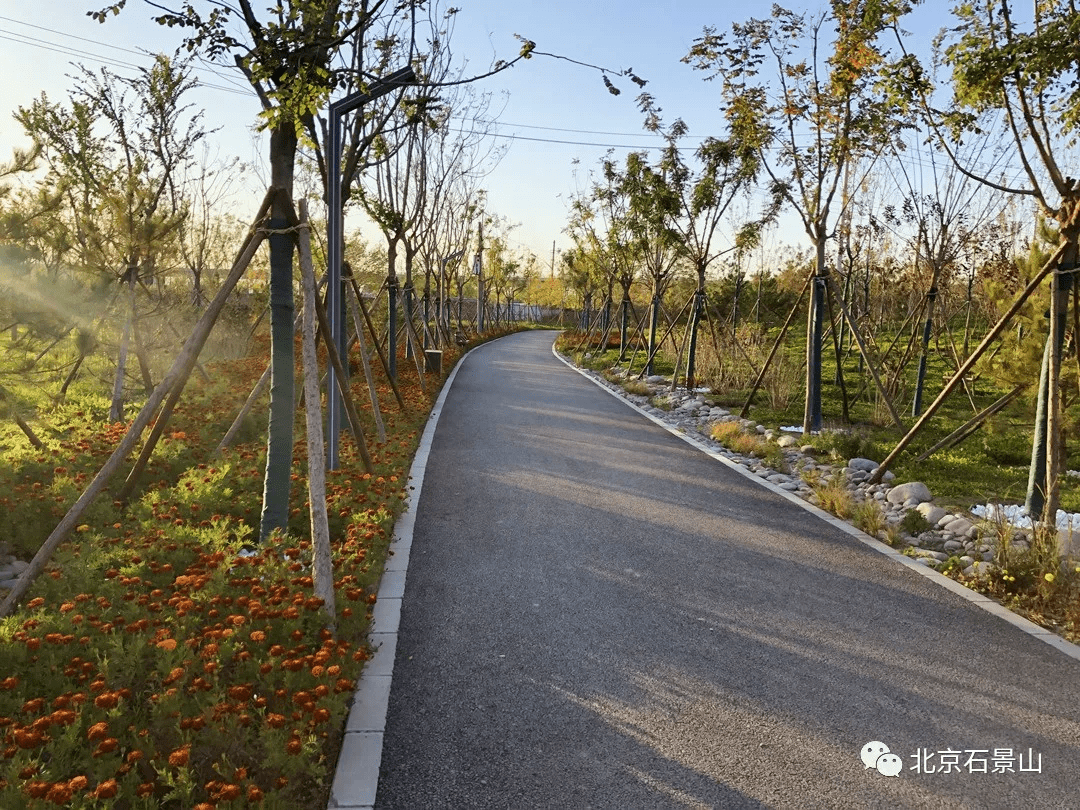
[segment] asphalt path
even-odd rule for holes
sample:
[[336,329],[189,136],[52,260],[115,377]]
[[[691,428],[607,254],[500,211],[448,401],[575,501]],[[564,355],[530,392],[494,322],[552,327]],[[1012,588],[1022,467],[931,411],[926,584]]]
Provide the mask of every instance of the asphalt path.
[[[553,333],[529,332],[486,344],[466,358],[443,405],[419,499],[402,609],[376,808],[860,808],[865,807],[1080,808],[1080,663],[879,553],[668,433],[560,362],[551,352]],[[869,741],[882,741],[902,762],[903,771],[892,778],[863,763],[859,753]],[[934,773],[912,770],[927,761]]]

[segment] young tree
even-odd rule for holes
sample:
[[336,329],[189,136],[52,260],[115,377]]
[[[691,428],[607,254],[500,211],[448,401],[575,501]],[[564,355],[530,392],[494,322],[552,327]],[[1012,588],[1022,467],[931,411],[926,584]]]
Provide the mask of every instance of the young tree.
[[[293,272],[293,235],[289,233],[296,155],[301,138],[319,141],[314,114],[325,105],[332,90],[371,81],[388,70],[386,49],[379,53],[380,42],[369,44],[365,38],[388,18],[400,18],[402,9],[384,0],[372,0],[356,4],[332,0],[287,0],[260,19],[249,0],[239,0],[235,6],[210,1],[185,3],[179,11],[165,10],[154,19],[160,24],[183,29],[187,50],[207,54],[210,58],[231,57],[253,86],[263,106],[262,119],[269,133],[270,186],[285,192],[275,195],[270,224],[271,389],[266,468],[260,538],[288,525],[295,394]],[[123,9],[127,0],[120,1],[90,15],[102,22]],[[356,168],[362,151],[358,148],[345,158],[347,167]],[[149,6],[162,11],[162,5],[145,0]]]
[[201,113],[193,113],[183,100],[194,84],[187,61],[158,55],[150,68],[142,68],[136,78],[121,78],[103,68],[98,74],[81,67],[67,104],[50,102],[44,94],[28,108],[20,108],[15,116],[40,149],[48,170],[41,185],[64,203],[65,217],[52,225],[63,225],[67,233],[50,238],[53,245],[65,247],[65,259],[98,276],[109,278],[126,287],[126,312],[118,352],[110,421],[122,420],[127,353],[132,335],[146,389],[152,391],[148,357],[138,328],[137,287],[156,277],[187,215],[186,201],[168,193],[190,163],[192,148],[208,134],[201,126]]
[[[877,71],[887,59],[878,39],[911,5],[903,0],[831,0],[827,13],[812,19],[774,4],[771,17],[733,25],[730,38],[708,27],[683,60],[721,80],[731,137],[744,148],[756,150],[770,182],[770,195],[784,200],[797,212],[816,252],[815,276],[807,327],[806,388],[803,428],[806,433],[821,429],[821,351],[826,289],[830,281],[825,246],[852,200],[854,170],[861,163],[871,163],[896,135],[898,115],[892,98],[877,91]],[[772,76],[761,75],[765,62],[772,63]],[[832,25],[836,36],[829,43],[825,26]]]

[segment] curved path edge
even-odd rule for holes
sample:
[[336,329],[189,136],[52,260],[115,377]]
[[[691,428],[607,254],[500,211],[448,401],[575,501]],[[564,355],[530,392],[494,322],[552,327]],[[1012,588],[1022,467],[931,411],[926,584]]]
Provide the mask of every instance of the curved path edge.
[[472,352],[495,341],[487,341],[472,349],[460,358],[443,387],[429,416],[408,474],[408,491],[403,511],[395,522],[393,535],[379,589],[368,639],[377,650],[362,670],[346,725],[327,810],[371,810],[374,806],[380,771],[384,736],[397,643],[401,609],[417,511],[430,450],[444,404],[459,370]]
[[552,354],[564,364],[631,408],[677,437],[752,481],[796,505],[856,539],[867,546],[901,564],[1033,637],[1043,641],[1071,658],[1080,661],[1080,647],[1056,634],[1013,612],[991,598],[970,589],[950,578],[904,555],[846,522],[778,486],[755,475],[743,466],[714,451],[696,439],[645,410],[568,360],[557,351],[553,342]]

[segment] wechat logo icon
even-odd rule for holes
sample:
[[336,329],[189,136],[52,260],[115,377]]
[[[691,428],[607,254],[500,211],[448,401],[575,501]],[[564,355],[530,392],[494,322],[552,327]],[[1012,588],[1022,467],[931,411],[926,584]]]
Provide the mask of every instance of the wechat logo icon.
[[865,769],[875,768],[880,774],[889,777],[897,777],[903,768],[902,760],[898,755],[891,753],[887,745],[879,741],[872,741],[863,746],[860,755]]

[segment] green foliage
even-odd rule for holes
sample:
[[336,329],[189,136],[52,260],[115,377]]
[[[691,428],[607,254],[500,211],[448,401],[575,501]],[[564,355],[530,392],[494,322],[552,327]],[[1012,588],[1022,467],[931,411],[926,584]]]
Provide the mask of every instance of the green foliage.
[[855,508],[855,501],[847,486],[847,480],[843,472],[836,472],[829,481],[814,487],[814,493],[817,498],[819,506],[837,517],[846,520],[853,516]]
[[838,430],[825,430],[810,439],[810,443],[821,452],[829,454],[834,460],[845,462],[854,457],[869,458],[875,460],[880,460],[880,451],[873,441],[857,432]]
[[863,532],[875,537],[887,526],[884,513],[876,501],[871,499],[862,501],[855,505],[852,511],[852,523]]
[[900,527],[909,535],[913,536],[917,536],[931,529],[932,527],[923,514],[915,509],[909,509],[905,513],[900,523]]

